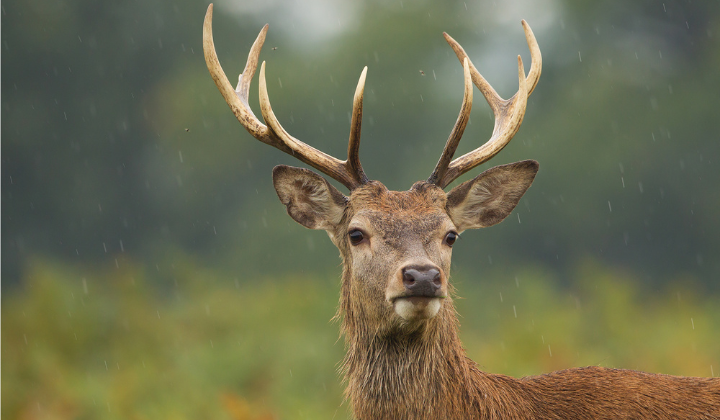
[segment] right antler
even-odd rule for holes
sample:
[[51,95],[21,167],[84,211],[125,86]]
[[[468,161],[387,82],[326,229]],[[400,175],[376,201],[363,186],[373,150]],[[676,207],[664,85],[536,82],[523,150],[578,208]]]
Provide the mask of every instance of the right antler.
[[212,33],[212,17],[213,5],[209,4],[206,14],[203,29],[203,46],[206,63],[213,80],[238,120],[247,130],[255,138],[292,156],[328,175],[351,190],[368,182],[359,160],[359,148],[362,114],[362,104],[367,67],[363,70],[354,96],[350,135],[347,160],[342,161],[312,147],[293,137],[282,127],[272,111],[267,91],[265,76],[265,62],[261,64],[259,83],[261,113],[268,126],[261,123],[249,107],[248,98],[250,84],[257,68],[258,58],[266,36],[268,25],[264,26],[250,50],[245,68],[239,77],[237,88],[233,89],[220,64],[216,53]]
[[[453,181],[463,174],[490,159],[506,146],[519,129],[526,109],[527,98],[534,89],[539,79],[541,73],[542,59],[539,47],[532,31],[526,21],[522,20],[527,42],[531,53],[532,65],[526,80],[522,60],[518,55],[519,90],[514,96],[507,100],[502,99],[474,66],[461,46],[445,32],[444,35],[447,41],[455,52],[461,63],[463,63],[466,83],[466,93],[458,120],[447,142],[442,155],[428,181],[444,188]],[[472,95],[468,96],[470,104],[465,104],[468,100],[467,86],[468,74],[468,65],[472,80],[485,97],[495,116],[495,124],[492,136],[484,145],[450,162],[459,142],[469,118],[472,99]]]

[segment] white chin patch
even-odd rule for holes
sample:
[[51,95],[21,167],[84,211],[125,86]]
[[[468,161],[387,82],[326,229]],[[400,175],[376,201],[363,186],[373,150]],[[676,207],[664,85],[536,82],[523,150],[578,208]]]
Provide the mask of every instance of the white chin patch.
[[439,311],[441,303],[441,298],[425,298],[413,297],[411,298],[400,298],[394,301],[394,309],[397,314],[405,320],[410,321],[422,319],[428,319],[434,317]]

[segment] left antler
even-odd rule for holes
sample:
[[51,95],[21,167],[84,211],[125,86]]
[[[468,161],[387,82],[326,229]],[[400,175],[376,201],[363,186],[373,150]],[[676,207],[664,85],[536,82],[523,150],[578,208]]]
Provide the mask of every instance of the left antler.
[[269,25],[264,26],[252,47],[244,71],[240,74],[237,88],[233,89],[220,64],[216,53],[212,33],[212,17],[213,5],[209,4],[203,27],[203,46],[206,63],[216,85],[238,120],[252,136],[261,141],[291,155],[326,174],[352,190],[368,182],[359,159],[359,148],[362,113],[362,103],[367,67],[363,70],[355,93],[347,160],[342,161],[312,147],[290,135],[280,124],[273,112],[270,104],[265,77],[265,62],[261,64],[259,83],[261,112],[267,126],[261,123],[251,110],[248,103],[249,86],[256,70],[259,56]]
[[[541,73],[542,59],[539,47],[532,31],[528,24],[523,19],[522,23],[531,55],[532,64],[527,79],[525,75],[522,60],[518,55],[518,65],[519,87],[518,92],[508,100],[502,99],[474,66],[461,46],[445,32],[444,36],[453,49],[464,67],[465,82],[465,94],[460,114],[448,140],[442,155],[428,181],[443,188],[466,172],[490,159],[506,146],[519,129],[526,109],[527,98],[534,89],[539,79]],[[469,118],[472,100],[472,94],[468,92],[468,81],[469,77],[485,97],[495,116],[495,124],[492,136],[484,145],[450,162],[453,156]]]

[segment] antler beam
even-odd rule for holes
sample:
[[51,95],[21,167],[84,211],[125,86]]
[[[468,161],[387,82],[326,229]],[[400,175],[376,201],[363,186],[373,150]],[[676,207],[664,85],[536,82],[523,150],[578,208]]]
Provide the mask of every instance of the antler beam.
[[314,148],[291,136],[280,124],[273,112],[270,104],[265,77],[265,62],[262,63],[260,73],[260,98],[261,112],[267,126],[262,123],[254,114],[248,104],[249,87],[256,70],[259,56],[268,30],[268,25],[264,26],[250,50],[245,68],[239,77],[237,88],[233,89],[220,64],[215,49],[212,32],[212,19],[213,5],[209,4],[206,14],[203,29],[203,46],[206,63],[213,80],[238,120],[253,137],[290,155],[326,174],[352,190],[368,181],[358,158],[362,113],[362,103],[367,67],[362,72],[354,97],[350,137],[347,160],[342,161]]
[[[526,79],[522,59],[518,56],[519,89],[515,95],[507,100],[501,98],[472,63],[462,47],[448,34],[444,33],[445,38],[455,52],[465,70],[466,92],[460,115],[438,163],[428,181],[444,188],[458,177],[477,166],[489,160],[507,145],[519,129],[523,119],[527,103],[527,98],[534,89],[539,79],[541,73],[542,59],[539,47],[532,31],[524,19],[522,23],[531,54],[532,64]],[[486,99],[495,116],[495,124],[492,136],[485,144],[466,154],[447,163],[452,158],[469,117],[464,115],[467,99],[467,78],[468,66],[472,81],[478,88]],[[469,106],[467,111],[469,115]]]

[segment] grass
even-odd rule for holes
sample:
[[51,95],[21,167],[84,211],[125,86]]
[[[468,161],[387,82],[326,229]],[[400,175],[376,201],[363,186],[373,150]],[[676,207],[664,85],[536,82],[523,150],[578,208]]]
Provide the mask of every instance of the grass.
[[[344,352],[337,325],[330,321],[336,310],[339,279],[302,276],[234,280],[217,271],[201,268],[186,259],[167,274],[121,261],[111,267],[75,267],[61,262],[38,259],[29,264],[23,288],[2,295],[2,417],[18,419],[277,419],[348,419],[349,409],[342,396],[343,387],[337,369]],[[499,271],[485,274],[481,284],[465,273],[457,273],[454,278],[462,297],[456,301],[461,317],[461,334],[469,355],[487,371],[522,376],[575,366],[600,365],[684,375],[709,376],[720,373],[720,310],[716,297],[699,294],[682,279],[662,291],[643,290],[633,276],[588,263],[579,264],[573,289],[560,288],[553,272],[536,267],[515,268],[512,275]]]

